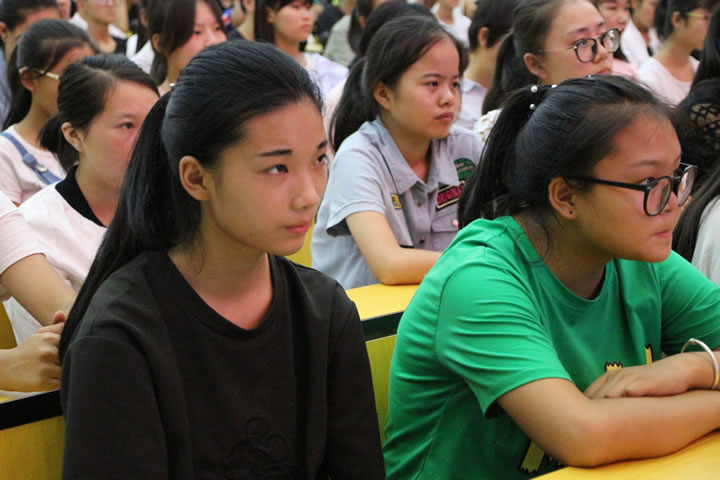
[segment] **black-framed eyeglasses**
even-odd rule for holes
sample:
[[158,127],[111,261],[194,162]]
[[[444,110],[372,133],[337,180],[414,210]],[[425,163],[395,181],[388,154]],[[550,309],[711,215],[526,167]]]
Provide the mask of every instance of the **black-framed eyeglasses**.
[[576,177],[564,177],[568,180],[577,180],[591,183],[607,185],[636,190],[644,192],[644,211],[649,216],[654,216],[661,213],[669,201],[671,193],[675,193],[678,199],[678,205],[682,207],[689,198],[694,182],[697,166],[681,163],[679,168],[673,176],[664,176],[652,179],[643,185],[605,180],[592,177],[574,176]]
[[588,63],[593,61],[597,55],[598,51],[598,44],[602,44],[608,52],[613,53],[617,51],[620,46],[621,35],[619,29],[611,29],[604,32],[599,38],[582,38],[569,47],[547,49],[541,50],[537,53],[554,51],[575,50],[576,56],[581,63]]

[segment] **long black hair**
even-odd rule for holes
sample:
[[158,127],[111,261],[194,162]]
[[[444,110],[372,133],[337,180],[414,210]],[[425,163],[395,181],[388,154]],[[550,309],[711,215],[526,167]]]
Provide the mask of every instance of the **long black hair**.
[[[19,25],[24,23],[29,15],[36,11],[49,8],[54,8],[59,10],[56,0],[2,0],[0,3],[0,22],[4,23],[7,29],[12,31]],[[2,41],[0,38],[0,45],[2,45]]]
[[557,86],[525,87],[512,93],[507,99],[496,123],[492,129],[481,160],[464,189],[459,202],[459,219],[462,227],[479,218],[491,219],[528,210],[542,227],[552,214],[547,188],[552,179],[558,177],[591,176],[593,167],[613,149],[615,136],[641,114],[652,114],[660,118],[670,119],[669,109],[648,90],[628,79],[616,76],[597,76],[579,79],[570,79]]
[[544,48],[545,40],[551,28],[553,20],[562,5],[576,0],[524,0],[518,4],[513,13],[512,28],[511,34],[506,37],[498,52],[495,71],[492,84],[486,95],[483,105],[483,113],[500,108],[509,92],[521,87],[539,83],[538,78],[528,70],[523,58],[525,53],[537,53]]
[[153,0],[148,3],[146,8],[147,28],[147,35],[151,43],[154,35],[158,35],[157,45],[153,42],[153,50],[155,54],[151,68],[151,76],[159,85],[165,80],[168,72],[168,61],[167,56],[172,52],[186,43],[192,36],[195,22],[196,4],[201,1],[207,4],[213,13],[219,25],[223,26],[222,13],[217,0]]
[[128,81],[147,87],[158,94],[157,87],[151,78],[137,65],[122,55],[96,55],[81,60],[68,66],[61,78],[58,90],[58,112],[47,121],[40,133],[41,146],[57,155],[61,164],[66,171],[78,161],[78,153],[67,141],[62,132],[62,125],[66,122],[70,123],[75,129],[86,130],[90,125],[95,117],[103,112],[108,97],[119,80]]
[[417,15],[411,15],[394,19],[383,25],[372,38],[369,44],[366,57],[357,61],[349,73],[340,102],[331,120],[332,142],[333,147],[336,152],[343,141],[360,127],[364,122],[374,120],[380,113],[380,107],[375,99],[373,91],[376,85],[381,82],[390,88],[394,87],[402,75],[434,45],[444,39],[451,39],[459,55],[459,72],[461,76],[467,64],[467,56],[464,48],[460,42],[443,28],[435,19]]
[[12,94],[11,106],[8,115],[3,124],[3,130],[23,119],[29,111],[32,103],[32,93],[24,87],[21,81],[21,73],[31,79],[40,78],[57,65],[66,54],[73,49],[86,46],[94,51],[98,51],[85,31],[66,21],[60,20],[42,20],[33,24],[22,35],[8,65],[8,81]]
[[224,150],[244,139],[246,121],[309,98],[321,112],[320,92],[303,67],[271,44],[250,42],[226,42],[209,47],[195,57],[183,71],[171,92],[162,97],[149,113],[142,127],[128,167],[116,213],[68,318],[60,344],[60,353],[62,357],[95,293],[108,276],[144,251],[169,249],[176,246],[187,245],[196,240],[201,218],[201,205],[182,188],[179,176],[179,161],[186,155],[193,156],[208,169],[213,168]]
[[469,51],[472,52],[478,48],[478,33],[484,27],[488,28],[487,48],[492,47],[502,40],[512,29],[513,19],[513,13],[520,0],[477,0],[476,4],[477,6],[468,30],[469,42]]
[[720,79],[720,9],[716,9],[711,18],[705,39],[703,49],[702,56],[692,84],[691,89],[695,87],[701,82],[707,79]]

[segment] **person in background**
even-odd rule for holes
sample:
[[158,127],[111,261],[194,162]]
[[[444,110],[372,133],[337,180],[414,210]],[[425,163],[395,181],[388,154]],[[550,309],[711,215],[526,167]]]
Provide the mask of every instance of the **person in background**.
[[515,0],[479,0],[469,30],[469,62],[464,74],[462,85],[462,106],[456,121],[457,125],[465,128],[472,129],[477,121],[482,117],[482,109],[485,96],[492,83],[499,49],[503,41],[512,28],[513,12],[519,2]]
[[458,8],[460,0],[437,0],[431,9],[442,25],[457,38],[467,48],[469,45],[469,39],[468,32],[471,22],[470,18],[464,15],[461,8]]
[[[683,163],[669,108],[644,87],[623,76],[606,75],[567,80],[559,85],[522,88],[508,96],[478,168],[467,184],[460,202],[461,232],[420,285],[399,324],[389,379],[389,407],[384,450],[389,480],[471,478],[521,480],[537,477],[566,465],[588,467],[624,460],[668,455],[720,426],[717,364],[720,344],[720,288],[671,250],[673,229],[692,190],[694,167]],[[691,345],[702,342],[707,352]]]
[[3,51],[0,57],[0,120],[4,122],[9,112],[12,94],[7,77],[7,66],[14,51],[21,34],[34,23],[42,19],[59,19],[60,15],[56,0],[1,0],[0,5],[0,37]]
[[330,60],[319,54],[303,51],[300,45],[306,42],[312,30],[314,21],[314,14],[311,9],[312,0],[256,0],[255,25],[254,32],[256,41],[263,41],[275,44],[278,48],[292,57],[307,70],[320,89],[324,97],[330,90],[347,76],[348,69],[344,66]]
[[182,72],[175,88],[158,102],[146,119],[134,150],[115,217],[67,321],[60,347],[63,372],[61,396],[66,423],[64,478],[263,478],[385,480],[370,368],[361,325],[356,308],[335,280],[283,258],[301,248],[327,182],[320,95],[306,71],[282,51],[266,43],[232,41],[212,46],[196,56]]
[[117,11],[116,7],[121,0],[76,0],[77,10],[76,14],[71,18],[70,22],[88,31],[89,36],[96,44],[101,52],[106,53],[116,53],[125,54],[127,45],[127,39],[124,31],[113,25],[117,17]]
[[74,292],[56,274],[43,256],[40,247],[27,225],[23,216],[4,195],[0,192],[0,296],[10,295],[14,297],[45,325],[17,347],[8,349],[0,349],[0,390],[28,392],[56,389],[60,386],[60,370],[58,358],[58,345],[63,326],[61,322],[53,326],[52,321],[58,311],[68,312],[74,298]]
[[254,26],[255,4],[255,0],[234,0],[234,6],[232,12],[232,19],[234,27],[228,34],[228,40],[254,40]]
[[534,85],[548,85],[557,84],[569,78],[608,74],[612,73],[613,52],[620,47],[619,31],[607,27],[603,18],[593,4],[586,0],[524,0],[517,7],[514,13],[512,33],[503,41],[499,51],[493,82],[485,97],[483,108],[483,115],[473,128],[483,141],[487,140],[490,131],[502,107],[505,97],[513,90]]
[[655,26],[663,43],[659,51],[639,69],[639,79],[647,85],[666,102],[676,105],[686,97],[689,92],[699,62],[690,55],[693,51],[702,49],[709,24],[711,12],[719,2],[715,0],[660,0],[655,11]]
[[12,106],[4,125],[4,130],[0,137],[0,190],[18,206],[46,186],[64,177],[64,172],[57,158],[50,152],[41,147],[38,137],[43,125],[57,110],[57,95],[58,81],[67,65],[97,51],[85,31],[63,20],[41,20],[32,25],[22,36],[14,54],[11,58],[14,64],[10,66],[9,78],[13,93]]
[[622,37],[627,27],[631,15],[630,0],[592,0],[603,17],[608,28],[616,29],[620,32],[621,38],[621,45],[613,54],[613,74],[624,75],[636,79],[638,75],[638,71],[627,59],[622,49]]
[[659,51],[661,42],[654,25],[655,11],[659,0],[630,0],[631,6],[631,18],[622,37],[622,49],[629,63],[638,69],[651,57]]
[[[20,208],[49,262],[61,277],[76,291],[80,289],[91,263],[116,210],[120,189],[132,148],[145,117],[158,98],[156,84],[137,65],[122,55],[101,55],[84,59],[67,67],[60,83],[57,99],[57,113],[48,120],[41,131],[40,138],[43,147],[57,155],[68,174],[65,179],[42,190]],[[4,303],[19,344],[41,326],[14,298]]]
[[357,54],[353,49],[350,43],[349,36],[350,29],[352,22],[352,15],[359,0],[344,0],[338,3],[337,9],[343,14],[331,27],[328,31],[323,54],[329,59],[348,67]]
[[158,85],[161,94],[167,93],[176,81],[180,73],[193,57],[209,46],[226,41],[227,37],[222,24],[220,7],[215,0],[150,0],[147,6],[148,33],[155,54],[151,70],[151,75]]
[[483,145],[473,132],[453,126],[461,101],[461,81],[466,62],[464,46],[433,18],[416,15],[406,15],[387,22],[372,36],[365,57],[356,62],[346,83],[340,103],[334,115],[332,140],[336,155],[331,167],[328,188],[319,211],[311,242],[313,267],[335,278],[347,289],[376,283],[395,284],[418,283],[457,234],[457,201],[466,179],[479,160]]
[[71,18],[72,0],[57,0],[60,15],[60,19],[64,20],[68,20]]

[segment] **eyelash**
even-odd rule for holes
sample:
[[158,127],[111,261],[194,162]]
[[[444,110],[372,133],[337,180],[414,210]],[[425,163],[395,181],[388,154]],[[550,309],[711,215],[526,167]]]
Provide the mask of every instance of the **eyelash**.
[[[278,175],[282,173],[288,173],[288,169],[286,165],[282,164],[278,164],[266,170],[266,172],[272,175]],[[320,165],[323,166],[327,165],[328,161],[328,157],[325,153],[316,159],[316,165]]]

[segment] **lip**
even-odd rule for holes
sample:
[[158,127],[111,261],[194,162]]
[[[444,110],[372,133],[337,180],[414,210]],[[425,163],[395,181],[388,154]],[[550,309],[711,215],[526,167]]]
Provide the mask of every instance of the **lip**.
[[597,73],[597,75],[608,75],[613,73],[612,68],[605,68]]
[[442,114],[435,117],[438,120],[443,121],[447,121],[451,122],[454,121],[455,115],[451,112],[447,112]]
[[666,239],[672,238],[673,233],[673,229],[669,229],[657,233],[653,236],[661,238]]
[[308,231],[312,222],[303,222],[297,224],[285,227],[290,233],[297,235],[305,235]]

